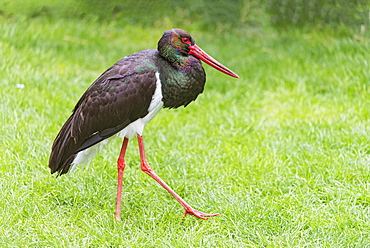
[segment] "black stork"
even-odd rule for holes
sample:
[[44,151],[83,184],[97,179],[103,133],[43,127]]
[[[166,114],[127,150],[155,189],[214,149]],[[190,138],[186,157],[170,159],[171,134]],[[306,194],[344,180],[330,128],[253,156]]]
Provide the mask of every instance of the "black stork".
[[117,162],[118,168],[118,185],[115,217],[119,222],[122,190],[122,182],[123,174],[126,164],[124,158],[129,139],[137,135],[140,155],[141,169],[155,180],[169,192],[185,209],[184,218],[188,213],[202,219],[220,214],[209,214],[201,212],[193,208],[171,189],[149,166],[146,159],[142,135],[144,126],[158,113],[161,108],[175,108],[187,105],[196,99],[199,94],[203,92],[206,79],[205,72],[201,64],[201,60],[220,71],[235,78],[240,78],[236,74],[212,58],[196,45],[194,40],[186,31],[179,29],[166,30],[158,43],[158,50],[154,49],[143,50],[128,56],[120,60],[98,77],[82,96],[75,106],[71,115],[62,127],[53,143],[49,163],[52,174],[56,172],[59,176],[75,169],[76,165],[89,163],[98,150],[105,146],[114,134],[124,139]]

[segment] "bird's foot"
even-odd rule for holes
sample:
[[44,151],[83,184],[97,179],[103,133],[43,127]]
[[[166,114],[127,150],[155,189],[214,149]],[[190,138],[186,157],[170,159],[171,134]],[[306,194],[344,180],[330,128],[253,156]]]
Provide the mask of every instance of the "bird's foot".
[[211,217],[216,216],[221,214],[222,213],[210,214],[204,213],[192,208],[185,208],[185,212],[183,218],[183,219],[185,218],[187,214],[189,214],[201,219],[207,220],[209,219],[204,217]]
[[117,215],[116,213],[115,218],[117,222],[121,222],[121,219],[119,214]]

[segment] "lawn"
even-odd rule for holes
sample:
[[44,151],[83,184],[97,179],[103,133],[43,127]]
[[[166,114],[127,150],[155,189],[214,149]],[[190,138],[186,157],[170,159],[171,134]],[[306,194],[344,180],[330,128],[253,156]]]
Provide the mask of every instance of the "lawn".
[[236,30],[219,29],[214,32],[202,32],[188,24],[182,27],[191,33],[200,47],[239,75],[242,79],[231,78],[206,65],[207,81],[205,92],[186,108],[163,110],[146,127],[144,134],[149,165],[189,203],[200,211],[223,214],[206,221],[189,216],[182,221],[183,209],[172,197],[153,180],[140,170],[136,138],[130,141],[126,159],[128,165],[125,172],[121,219],[120,224],[114,220],[116,186],[116,161],[122,140],[116,139],[97,155],[90,166],[57,178],[49,173],[48,159],[52,142],[80,96],[102,72],[122,57],[143,49],[155,48],[163,31],[173,27],[171,21],[159,23],[150,28],[120,25],[116,22],[102,22],[86,19],[28,18],[16,17],[0,17],[0,77],[1,87],[0,110],[0,176],[0,246],[5,247],[29,246],[34,247],[315,247],[368,247],[370,242],[370,98],[369,41],[354,39],[352,34],[339,34],[331,30],[300,30],[278,31],[267,27]]

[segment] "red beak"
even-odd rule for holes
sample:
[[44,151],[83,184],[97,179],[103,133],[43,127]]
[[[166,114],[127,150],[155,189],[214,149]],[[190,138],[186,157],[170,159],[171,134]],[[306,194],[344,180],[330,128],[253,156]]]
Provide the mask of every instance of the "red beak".
[[203,61],[209,65],[222,72],[230,76],[237,78],[239,78],[239,76],[229,69],[214,59],[201,49],[201,48],[194,44],[194,45],[188,47],[190,50],[189,54],[193,55],[199,59]]

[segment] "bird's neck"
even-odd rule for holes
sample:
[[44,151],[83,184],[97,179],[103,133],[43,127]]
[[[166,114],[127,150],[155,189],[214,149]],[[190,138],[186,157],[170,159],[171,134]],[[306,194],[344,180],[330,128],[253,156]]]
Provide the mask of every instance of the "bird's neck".
[[183,55],[179,52],[174,50],[175,49],[171,46],[169,45],[167,46],[163,46],[163,47],[159,52],[160,56],[161,56],[166,60],[174,67],[181,70],[182,69],[187,66],[189,58],[189,56],[185,56]]
[[188,105],[191,101],[195,100],[199,94],[203,92],[205,81],[205,73],[203,69],[199,60],[192,56],[187,56],[183,61],[179,63],[178,61],[172,62],[167,58],[159,60],[159,66],[160,78],[162,86],[162,93],[163,97],[164,107],[171,108],[176,108],[180,106],[184,106]]

